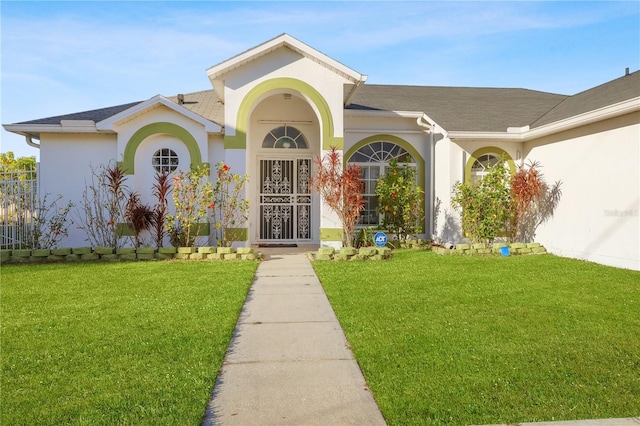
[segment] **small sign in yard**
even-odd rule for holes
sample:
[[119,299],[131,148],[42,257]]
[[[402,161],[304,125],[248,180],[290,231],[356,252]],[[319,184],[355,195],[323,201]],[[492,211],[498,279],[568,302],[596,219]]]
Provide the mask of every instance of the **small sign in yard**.
[[378,247],[382,247],[386,245],[387,243],[387,237],[385,233],[383,232],[377,232],[374,236],[374,242]]

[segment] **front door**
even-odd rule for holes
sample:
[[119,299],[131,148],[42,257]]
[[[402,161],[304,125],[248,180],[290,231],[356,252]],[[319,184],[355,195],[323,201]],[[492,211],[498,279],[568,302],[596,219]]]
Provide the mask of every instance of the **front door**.
[[260,159],[259,201],[260,211],[260,224],[259,237],[261,241],[270,242],[295,242],[311,240],[311,198],[311,189],[309,180],[311,171],[311,158],[287,158],[285,159]]

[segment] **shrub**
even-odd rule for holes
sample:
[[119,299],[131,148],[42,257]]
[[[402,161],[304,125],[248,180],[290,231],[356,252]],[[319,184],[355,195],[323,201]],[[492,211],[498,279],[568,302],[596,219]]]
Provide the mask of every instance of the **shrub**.
[[76,221],[85,232],[87,236],[87,241],[94,247],[99,246],[119,248],[122,232],[118,225],[124,221],[125,206],[127,199],[124,171],[116,165],[100,166],[97,171],[91,166],[91,181],[85,185],[80,204],[76,209]]
[[360,179],[360,168],[355,165],[348,165],[346,169],[343,168],[341,156],[335,147],[331,147],[330,151],[323,157],[315,157],[314,162],[317,167],[315,175],[310,182],[313,188],[319,192],[325,204],[337,214],[343,229],[343,246],[352,247],[354,242],[356,226],[365,203],[362,193],[362,183]]
[[423,226],[424,216],[424,192],[416,183],[416,169],[407,165],[399,166],[396,160],[392,159],[390,163],[390,167],[386,174],[377,181],[376,191],[379,201],[379,207],[383,213],[382,227],[395,234],[398,239],[405,240],[408,236],[419,232]]
[[231,230],[239,227],[244,224],[248,220],[249,202],[243,195],[244,187],[248,181],[248,177],[246,174],[242,176],[231,172],[229,166],[222,162],[216,164],[217,172],[217,181],[213,191],[213,200],[209,206],[213,212],[216,237],[218,246],[229,246],[231,242],[238,239],[238,236],[232,235]]
[[560,181],[555,182],[551,187],[546,183],[540,170],[541,166],[538,162],[529,162],[528,164],[519,166],[518,170],[511,178],[510,184],[511,192],[511,208],[512,208],[509,234],[511,241],[528,242],[533,241],[537,227],[551,217],[561,198]]
[[462,224],[464,231],[472,242],[479,243],[491,243],[499,233],[505,230],[509,221],[511,212],[511,194],[509,185],[510,177],[503,158],[494,165],[488,168],[488,172],[480,181],[462,183],[457,181],[453,189],[452,206],[460,211],[462,218]]
[[173,179],[173,197],[175,208],[175,215],[167,215],[165,226],[170,236],[172,245],[176,246],[193,247],[200,232],[203,219],[207,217],[213,193],[212,183],[208,181],[209,166],[193,168],[190,172],[181,171]]

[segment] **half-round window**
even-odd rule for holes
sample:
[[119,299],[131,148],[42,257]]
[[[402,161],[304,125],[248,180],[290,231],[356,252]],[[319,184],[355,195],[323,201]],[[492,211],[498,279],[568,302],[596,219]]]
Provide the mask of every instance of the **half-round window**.
[[157,172],[170,173],[176,170],[179,164],[179,159],[176,153],[172,150],[167,148],[163,148],[155,152],[152,158],[152,164],[154,168]]
[[305,149],[309,147],[304,136],[297,128],[285,125],[284,126],[276,128],[269,132],[265,137],[263,141],[262,148],[294,149]]
[[351,155],[348,160],[348,164],[354,164],[360,166],[360,177],[363,189],[363,196],[365,201],[364,208],[361,212],[359,220],[359,226],[372,226],[381,224],[381,214],[378,207],[378,198],[376,194],[376,188],[378,179],[385,175],[389,167],[391,160],[395,160],[400,164],[406,164],[414,168],[418,167],[416,161],[410,153],[401,146],[389,141],[376,141],[363,146]]

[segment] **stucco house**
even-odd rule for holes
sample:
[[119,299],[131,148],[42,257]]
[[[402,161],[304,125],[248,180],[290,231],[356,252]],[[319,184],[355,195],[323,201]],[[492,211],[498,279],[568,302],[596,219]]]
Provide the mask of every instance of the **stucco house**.
[[[442,87],[365,84],[367,77],[285,33],[205,70],[211,86],[199,92],[165,97],[158,95],[144,101],[6,125],[5,129],[25,136],[28,143],[40,146],[40,192],[63,195],[68,200],[78,200],[90,173],[90,166],[115,161],[126,169],[129,187],[141,193],[144,201],[152,203],[151,190],[156,170],[163,161],[185,171],[194,164],[226,162],[233,171],[251,177],[245,194],[250,203],[250,218],[242,232],[242,244],[281,243],[340,245],[341,227],[335,216],[308,185],[313,158],[337,146],[346,162],[361,165],[368,203],[362,217],[363,224],[376,225],[380,221],[372,185],[392,158],[408,157],[418,170],[419,182],[426,192],[424,236],[436,235],[450,242],[462,240],[458,218],[450,206],[452,185],[481,172],[484,164],[503,154],[514,164],[538,160],[548,182],[561,181],[563,196],[551,220],[538,227],[536,238],[552,253],[632,269],[640,270],[640,72],[636,71],[573,96],[515,88]],[[85,235],[73,228],[64,246],[83,246]]]

